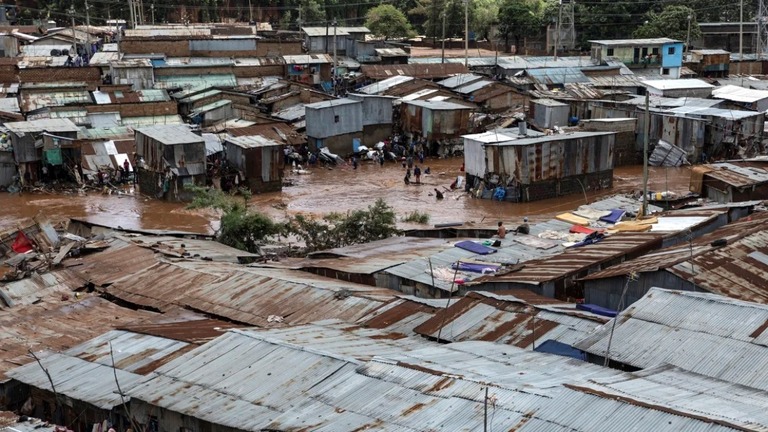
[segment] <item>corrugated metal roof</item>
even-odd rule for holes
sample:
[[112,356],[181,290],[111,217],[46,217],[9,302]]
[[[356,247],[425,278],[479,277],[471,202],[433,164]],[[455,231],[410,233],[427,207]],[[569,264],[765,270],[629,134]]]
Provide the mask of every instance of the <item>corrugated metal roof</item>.
[[730,163],[715,163],[707,166],[716,169],[705,173],[705,177],[711,177],[722,181],[731,186],[738,188],[748,187],[768,182],[768,171],[757,167],[745,167]]
[[714,86],[699,79],[662,79],[658,80],[642,80],[641,83],[648,87],[652,87],[659,90],[670,90],[693,89],[703,89],[714,88]]
[[[155,370],[155,369],[187,351],[188,343],[171,339],[121,330],[112,330],[61,353],[66,356],[78,358],[85,361],[111,367],[114,365],[117,369],[141,375],[145,375]],[[110,344],[113,349],[110,353]]]
[[[592,274],[583,279],[591,280],[625,276],[633,272],[637,273],[666,271],[694,283],[701,289],[739,299],[764,303],[768,303],[768,292],[763,281],[768,279],[768,265],[755,258],[749,257],[750,253],[768,253],[768,233],[764,229],[768,214],[754,213],[749,220],[742,220],[725,226],[692,241],[690,246],[686,244],[663,249]],[[726,246],[711,246],[712,241],[722,239],[727,241]]]
[[244,149],[260,148],[267,147],[282,147],[282,144],[262,136],[252,135],[248,136],[229,137],[225,138],[225,144],[229,143]]
[[411,55],[401,48],[377,48],[373,50],[381,57],[396,57],[409,56]]
[[15,281],[4,282],[0,288],[0,310],[13,307],[17,307],[31,304],[40,300],[44,297],[56,293],[67,293],[81,287],[77,280],[73,280],[69,275],[63,272],[48,272],[46,273],[33,273],[31,276]]
[[286,65],[290,65],[317,64],[332,64],[333,62],[332,57],[326,54],[303,54],[299,55],[284,55],[283,58]]
[[60,295],[52,298],[45,295],[38,303],[3,311],[0,315],[0,344],[3,348],[0,352],[0,381],[6,380],[5,372],[20,365],[35,361],[28,354],[27,350],[39,351],[45,349],[58,351],[67,349],[117,326],[144,320],[158,315],[150,312],[121,307],[99,297],[81,293],[78,300],[72,294],[65,298]]
[[223,335],[229,329],[242,327],[238,325],[213,319],[191,319],[193,320],[164,323],[156,323],[136,324],[119,327],[119,330],[124,330],[128,332],[154,336],[162,338],[185,342],[192,344],[200,344],[211,340]]
[[[608,320],[606,318],[576,309],[574,304],[563,303],[553,299],[537,296],[523,290],[515,290],[490,293],[479,291],[469,293],[412,330],[418,334],[432,338],[437,338],[439,333],[441,341],[455,342],[479,340],[503,343],[529,349],[540,345],[546,341],[553,340],[569,345],[575,344]],[[515,295],[523,291],[522,296]]]
[[615,362],[643,368],[664,364],[670,364],[689,371],[714,378],[763,390],[768,390],[768,358],[765,354],[768,343],[768,335],[765,331],[768,323],[768,306],[732,299],[714,294],[666,290],[653,287],[646,295],[617,316],[615,325],[610,321],[584,340],[576,344],[577,348],[601,357],[606,356]]
[[305,117],[306,112],[304,104],[298,104],[273,113],[272,114],[273,117],[284,120],[290,122],[294,122]]
[[173,114],[171,115],[138,116],[132,117],[123,117],[122,121],[124,125],[132,127],[142,127],[152,125],[180,125],[184,123],[181,117],[177,114]]
[[768,395],[764,391],[711,378],[668,365],[664,365],[635,372],[622,374],[618,376],[604,379],[596,379],[580,385],[574,389],[589,392],[598,392],[606,397],[631,398],[639,402],[659,406],[669,407],[692,416],[702,416],[730,423],[751,431],[768,431],[768,415],[765,409],[768,404]]
[[305,109],[321,109],[328,108],[345,105],[362,104],[363,101],[346,98],[342,98],[340,99],[336,99],[308,104],[305,105]]
[[112,285],[104,290],[125,301],[166,311],[175,306],[184,306],[216,316],[225,317],[233,321],[271,327],[289,324],[300,324],[327,318],[337,318],[352,322],[357,320],[394,299],[395,291],[331,279],[301,271],[244,267],[225,263],[215,263],[204,261],[186,261],[175,263],[159,263]]
[[413,101],[408,101],[404,102],[405,104],[419,106],[426,109],[433,110],[471,110],[472,108],[466,105],[451,102],[441,101],[429,101],[415,100]]
[[111,62],[120,60],[120,53],[113,51],[101,51],[96,53],[90,58],[89,63],[90,66],[108,67]]
[[356,90],[357,93],[370,94],[382,94],[393,87],[414,80],[415,78],[410,76],[398,75],[360,88]]
[[77,132],[81,129],[68,119],[40,119],[42,120],[37,120],[18,122],[13,122],[5,123],[4,125],[10,132],[17,133],[33,133],[46,131],[47,132]]
[[482,80],[484,76],[471,73],[462,73],[464,74],[459,74],[438,82],[436,83],[439,85],[447,88],[452,89],[459,87],[478,81]]
[[54,380],[56,393],[108,410],[123,403],[114,378],[115,373],[122,389],[127,388],[137,384],[143,376],[119,369],[114,369],[110,366],[89,362],[78,358],[56,353],[46,352],[37,354],[45,371],[35,361],[7,372],[7,376],[36,388],[52,391],[46,370]]
[[619,233],[609,236],[598,243],[575,248],[570,248],[559,254],[527,262],[524,267],[518,270],[498,275],[484,276],[474,281],[479,283],[483,282],[500,283],[508,282],[529,283],[533,285],[576,275],[591,269],[596,270],[600,265],[610,261],[619,260],[628,255],[636,255],[660,248],[663,239],[659,234],[641,233]]
[[446,300],[438,300],[422,299],[411,296],[398,296],[397,300],[391,302],[359,320],[358,323],[363,327],[383,330],[389,333],[397,333],[409,336],[417,336],[413,329],[433,317],[435,313],[446,306]]
[[603,40],[589,40],[588,42],[595,44],[610,46],[625,46],[648,45],[659,45],[669,43],[681,43],[681,41],[676,40],[668,38],[638,38],[636,39],[625,39]]
[[135,132],[146,136],[165,145],[189,144],[204,143],[203,137],[192,132],[188,126],[184,125],[155,125],[137,128]]
[[480,80],[454,89],[454,91],[461,94],[466,95],[470,94],[478,90],[485,88],[494,84],[494,81],[486,80]]
[[141,246],[151,248],[153,251],[173,257],[184,257],[188,259],[199,259],[216,262],[228,262],[232,263],[247,262],[259,257],[260,255],[237,249],[216,241],[210,240],[182,238],[171,236],[160,236],[152,235],[148,236],[132,235],[129,237],[120,237],[126,241],[130,241]]
[[435,64],[431,63],[421,64],[417,63],[415,64],[381,65],[365,65],[361,66],[361,72],[367,77],[376,80],[381,80],[397,76],[407,76],[425,79],[437,79],[447,77],[456,74],[467,73],[468,70],[463,63],[441,63]]
[[232,72],[231,74],[188,75],[168,76],[157,76],[155,79],[155,88],[162,89],[174,89],[179,88],[183,90],[172,95],[176,98],[182,98],[195,93],[201,91],[216,87],[234,87],[238,84],[235,76]]
[[370,33],[369,29],[365,27],[353,27],[331,26],[325,26],[321,27],[302,27],[301,29],[307,36],[314,37],[324,36],[333,37],[335,32],[335,36],[348,36],[352,33]]
[[232,105],[232,101],[227,99],[222,99],[200,106],[192,111],[189,115],[194,116],[202,114],[230,105]]
[[727,85],[713,89],[712,98],[734,101],[736,102],[753,103],[764,99],[768,99],[768,90],[762,90],[748,89],[743,87],[732,85]]
[[580,68],[574,67],[545,67],[547,68],[527,69],[526,74],[536,82],[540,84],[549,85],[559,85],[569,83],[590,83],[589,78],[582,72]]
[[42,108],[80,104],[88,104],[92,103],[91,95],[88,91],[84,90],[78,91],[60,91],[38,92],[26,92],[22,91],[21,98],[21,109],[25,112],[33,111]]

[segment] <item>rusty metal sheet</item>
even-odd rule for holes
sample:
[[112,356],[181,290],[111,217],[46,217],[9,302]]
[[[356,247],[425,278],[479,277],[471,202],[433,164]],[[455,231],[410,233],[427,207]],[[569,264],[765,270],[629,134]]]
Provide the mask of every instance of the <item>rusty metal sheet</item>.
[[149,335],[191,343],[201,343],[215,338],[220,336],[229,329],[243,327],[236,324],[214,319],[201,319],[166,323],[152,323],[128,325],[119,327],[119,330],[123,330],[135,333]]
[[368,78],[378,80],[389,78],[393,76],[402,75],[425,79],[433,79],[446,78],[456,74],[462,74],[470,72],[463,64],[453,63],[446,63],[444,64],[409,64],[387,65],[362,65],[361,72]]

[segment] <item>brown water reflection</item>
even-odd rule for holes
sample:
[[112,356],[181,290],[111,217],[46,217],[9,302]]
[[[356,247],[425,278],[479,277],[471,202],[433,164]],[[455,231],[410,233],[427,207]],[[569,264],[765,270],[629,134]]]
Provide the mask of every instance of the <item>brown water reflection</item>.
[[[253,196],[250,207],[278,219],[297,214],[324,214],[335,211],[342,212],[367,206],[381,196],[402,216],[414,209],[431,214],[430,223],[465,222],[488,223],[498,220],[514,222],[527,215],[534,221],[544,219],[557,213],[573,209],[586,202],[583,194],[530,203],[515,204],[473,199],[460,192],[445,192],[445,200],[435,200],[433,189],[447,187],[460,173],[461,159],[443,160],[427,160],[422,168],[431,167],[432,175],[422,175],[422,185],[405,185],[403,181],[404,171],[401,165],[389,162],[383,167],[365,162],[355,171],[349,165],[332,169],[312,168],[307,176],[287,173],[287,178],[295,184],[284,188],[282,193],[273,193]],[[0,195],[0,226],[12,224],[23,218],[42,214],[55,221],[71,217],[84,218],[100,223],[137,229],[171,229],[210,234],[216,227],[214,212],[186,210],[183,204],[163,202],[135,196],[109,196],[93,193],[86,196],[68,195],[11,195],[4,193]],[[686,168],[651,168],[649,191],[669,190],[685,193],[688,189],[690,170]],[[587,199],[591,201],[599,197],[638,190],[642,187],[642,167],[634,166],[615,169],[614,189],[587,193]]]

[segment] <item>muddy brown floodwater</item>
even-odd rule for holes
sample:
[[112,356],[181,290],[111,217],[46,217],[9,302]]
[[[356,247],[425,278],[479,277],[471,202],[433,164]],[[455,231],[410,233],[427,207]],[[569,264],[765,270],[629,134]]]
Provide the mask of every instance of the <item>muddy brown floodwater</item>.
[[[278,219],[297,214],[320,215],[363,208],[381,197],[396,210],[399,218],[414,210],[430,213],[430,223],[471,222],[490,225],[501,219],[514,224],[525,215],[535,222],[564,211],[574,209],[585,202],[583,193],[547,200],[520,204],[474,199],[461,192],[452,192],[445,189],[460,174],[462,159],[426,160],[421,169],[430,167],[432,175],[422,175],[422,184],[406,186],[403,181],[405,171],[400,164],[389,162],[383,167],[364,161],[356,171],[347,165],[328,169],[318,167],[310,169],[311,174],[301,175],[286,172],[286,178],[294,185],[285,187],[282,192],[254,196],[249,204],[251,208]],[[72,217],[88,219],[94,222],[131,229],[166,229],[211,234],[218,226],[216,213],[210,211],[188,210],[184,204],[164,202],[131,195],[111,196],[94,193],[84,196],[71,195],[27,194],[21,196],[2,193],[0,197],[0,226],[12,225],[24,218],[42,215],[54,221]],[[690,168],[650,168],[649,191],[671,190],[680,193],[687,193],[690,176]],[[614,169],[614,185],[612,189],[587,193],[588,200],[592,201],[600,197],[640,190],[642,186],[642,166],[633,166]],[[438,202],[434,196],[434,187],[444,192],[446,198]],[[403,224],[403,229],[419,225]]]

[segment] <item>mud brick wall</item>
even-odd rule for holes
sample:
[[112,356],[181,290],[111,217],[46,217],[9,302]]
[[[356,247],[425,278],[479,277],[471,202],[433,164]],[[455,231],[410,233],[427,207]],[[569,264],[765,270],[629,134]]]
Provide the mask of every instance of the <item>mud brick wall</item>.
[[178,105],[172,101],[166,102],[154,102],[138,103],[118,104],[92,105],[86,106],[86,110],[90,113],[103,112],[119,112],[122,117],[156,116],[160,116],[178,114]]
[[89,86],[89,90],[95,90],[101,83],[101,70],[97,67],[48,67],[44,68],[32,68],[20,69],[18,72],[20,82],[27,83],[76,82],[86,82]]

